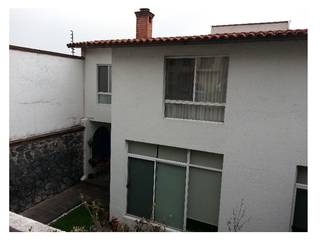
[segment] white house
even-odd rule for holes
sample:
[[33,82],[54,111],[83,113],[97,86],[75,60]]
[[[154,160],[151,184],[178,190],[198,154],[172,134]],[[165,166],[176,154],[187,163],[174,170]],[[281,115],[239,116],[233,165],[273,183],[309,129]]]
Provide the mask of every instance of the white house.
[[168,228],[185,231],[208,230],[227,231],[233,211],[238,209],[241,202],[245,205],[246,222],[242,231],[286,231],[307,229],[306,193],[307,183],[305,177],[307,165],[307,30],[290,30],[287,22],[218,26],[213,26],[211,34],[198,36],[152,38],[152,20],[154,16],[148,9],[141,9],[136,13],[137,19],[136,39],[109,40],[72,43],[67,46],[81,48],[85,61],[85,113],[89,125],[96,121],[111,124],[111,166],[110,205],[111,215],[130,221],[134,219],[144,217],[166,224]]
[[[145,218],[165,224],[168,230],[187,231],[230,231],[237,223],[244,224],[240,231],[307,231],[307,29],[291,30],[287,22],[280,22],[213,26],[211,34],[194,36],[166,37],[152,37],[152,23],[154,15],[145,7],[136,12],[136,39],[102,40],[72,43],[67,46],[81,48],[83,58],[83,115],[80,121],[84,127],[83,181],[96,171],[93,162],[103,159],[110,162],[110,215],[129,223],[136,219]],[[233,212],[245,215],[237,222],[233,222]]]

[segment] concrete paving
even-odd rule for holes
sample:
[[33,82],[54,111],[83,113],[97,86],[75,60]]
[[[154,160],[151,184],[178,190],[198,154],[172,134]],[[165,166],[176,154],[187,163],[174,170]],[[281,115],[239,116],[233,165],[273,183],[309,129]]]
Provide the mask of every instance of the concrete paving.
[[80,194],[83,194],[85,201],[91,201],[95,200],[104,206],[109,211],[109,190],[106,186],[105,188],[89,183],[85,182],[81,182],[54,196],[49,198],[22,212],[21,215],[32,219],[41,223],[47,224],[51,222],[60,216],[64,213],[81,203],[81,199]]

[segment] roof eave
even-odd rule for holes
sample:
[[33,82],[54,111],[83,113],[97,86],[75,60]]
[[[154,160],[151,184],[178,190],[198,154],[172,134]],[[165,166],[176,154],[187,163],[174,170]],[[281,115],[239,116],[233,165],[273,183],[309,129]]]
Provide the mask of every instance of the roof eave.
[[91,41],[85,42],[71,43],[67,44],[67,47],[81,48],[83,47],[87,48],[88,47],[92,48],[103,47],[121,47],[144,46],[174,45],[199,44],[222,43],[228,43],[232,42],[235,43],[259,41],[271,41],[294,40],[307,40],[307,29],[298,29],[296,30],[278,31],[256,32],[242,32],[238,33],[218,34],[192,36],[170,37],[159,38],[143,39],[129,39],[107,40]]

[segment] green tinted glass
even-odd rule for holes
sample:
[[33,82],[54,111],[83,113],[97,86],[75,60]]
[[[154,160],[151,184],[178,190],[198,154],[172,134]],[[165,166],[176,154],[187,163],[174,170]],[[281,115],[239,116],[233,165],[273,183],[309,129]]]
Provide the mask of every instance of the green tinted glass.
[[138,142],[128,141],[128,152],[134,154],[142,155],[145,156],[156,157],[157,153],[157,145],[144,143],[140,142]]
[[188,207],[187,214],[188,218],[195,220],[215,226],[218,226],[218,222],[220,202],[221,180],[221,173],[191,167],[189,172]]
[[158,163],[157,166],[156,184],[155,207],[155,220],[159,222],[174,228],[181,229],[183,228],[184,216],[184,208],[185,186],[185,168],[161,163]]
[[153,183],[154,163],[152,162],[134,158],[129,158],[128,173],[128,186],[127,184],[128,189],[127,204],[127,213],[137,216],[142,217],[149,219],[151,218],[152,209],[153,193]]

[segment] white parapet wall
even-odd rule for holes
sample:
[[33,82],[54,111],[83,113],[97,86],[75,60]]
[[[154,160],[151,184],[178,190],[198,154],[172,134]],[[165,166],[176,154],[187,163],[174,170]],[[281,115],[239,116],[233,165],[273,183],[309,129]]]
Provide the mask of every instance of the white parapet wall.
[[10,231],[19,232],[61,232],[61,230],[57,229],[41,223],[12,212],[9,213],[10,223]]
[[83,95],[83,59],[79,57],[73,57],[69,55],[52,53],[45,51],[14,46],[10,46],[10,140],[14,140],[50,132],[66,128],[80,124],[80,120],[83,116],[84,112]]
[[267,31],[288,30],[289,28],[289,21],[282,21],[278,22],[272,22],[252,23],[240,24],[220,25],[213,25],[211,28],[211,34],[221,34],[225,33],[242,32],[250,32]]

